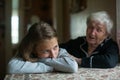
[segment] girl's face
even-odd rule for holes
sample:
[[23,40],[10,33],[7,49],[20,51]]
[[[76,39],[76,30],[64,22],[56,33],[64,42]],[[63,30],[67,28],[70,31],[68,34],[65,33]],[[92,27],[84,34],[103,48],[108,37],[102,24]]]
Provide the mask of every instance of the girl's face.
[[37,45],[35,49],[35,54],[40,58],[57,58],[59,51],[58,41],[56,37],[53,38],[44,40],[45,41],[40,41]]

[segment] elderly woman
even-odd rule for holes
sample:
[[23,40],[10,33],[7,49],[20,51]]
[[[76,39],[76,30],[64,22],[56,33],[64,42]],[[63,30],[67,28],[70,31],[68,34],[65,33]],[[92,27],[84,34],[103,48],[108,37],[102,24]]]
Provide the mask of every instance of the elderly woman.
[[94,68],[111,68],[115,67],[118,62],[118,55],[119,51],[118,46],[116,42],[112,40],[111,35],[111,30],[113,26],[113,24],[112,20],[111,20],[109,15],[104,11],[100,11],[102,12],[97,12],[92,14],[88,16],[87,20],[87,24],[86,37],[78,37],[78,38],[73,40],[69,40],[68,42],[60,44],[60,47],[67,49],[67,51],[72,55],[70,56],[74,56],[74,57],[78,63],[81,67]]

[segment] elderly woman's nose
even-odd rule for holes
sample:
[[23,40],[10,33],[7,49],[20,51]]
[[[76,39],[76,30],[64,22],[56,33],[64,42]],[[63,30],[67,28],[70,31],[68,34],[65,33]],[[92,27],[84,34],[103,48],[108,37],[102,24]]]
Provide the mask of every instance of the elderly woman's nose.
[[92,29],[91,32],[92,35],[95,35],[96,33],[96,29]]

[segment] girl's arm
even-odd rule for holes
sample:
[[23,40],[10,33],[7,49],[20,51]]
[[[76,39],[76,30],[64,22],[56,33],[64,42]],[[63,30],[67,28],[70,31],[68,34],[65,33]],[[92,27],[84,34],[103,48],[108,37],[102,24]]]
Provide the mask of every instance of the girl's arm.
[[69,72],[77,72],[78,68],[78,65],[76,61],[70,57],[66,50],[64,49],[62,49],[60,48],[59,56],[57,58],[53,58],[41,59],[42,61],[43,62],[48,65],[53,67],[56,71]]
[[53,67],[52,67],[40,62],[35,62],[33,63],[28,61],[24,61],[20,58],[13,58],[13,60],[12,58],[8,64],[8,73],[39,73],[52,72],[53,71]]

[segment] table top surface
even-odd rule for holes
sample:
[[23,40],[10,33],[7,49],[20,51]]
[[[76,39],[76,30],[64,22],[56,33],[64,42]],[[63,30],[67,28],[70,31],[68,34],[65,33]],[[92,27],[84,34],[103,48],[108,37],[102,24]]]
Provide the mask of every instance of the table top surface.
[[79,67],[78,72],[74,73],[65,73],[59,72],[45,73],[37,74],[39,73],[35,74],[7,74],[4,80],[120,80],[120,64],[119,64],[114,68],[105,69],[91,68],[80,68]]

